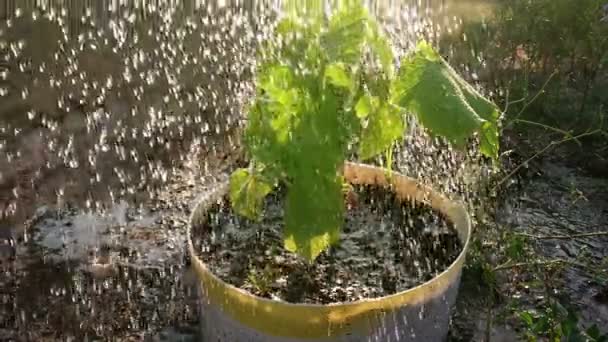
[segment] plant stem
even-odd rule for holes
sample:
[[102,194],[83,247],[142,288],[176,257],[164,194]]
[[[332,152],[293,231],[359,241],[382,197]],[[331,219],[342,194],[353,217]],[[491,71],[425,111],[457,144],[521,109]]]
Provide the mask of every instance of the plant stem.
[[508,109],[509,109],[510,105],[512,105],[526,101],[526,97],[524,97],[520,99],[513,101],[509,102],[507,96],[507,102],[503,111],[503,113],[507,113]]
[[[594,67],[590,74],[587,78],[585,83],[585,87],[583,92],[583,96],[580,108],[579,109],[579,115],[582,115],[586,108],[587,102],[587,100],[589,96],[589,90],[590,92],[592,86],[595,81],[599,67],[599,65]],[[586,67],[585,70],[587,69]]]
[[[511,122],[518,123],[522,123],[530,125],[536,126],[562,134],[566,137],[572,137],[572,133],[568,131],[563,130],[559,128],[551,126],[538,122],[531,121],[523,119],[515,119]],[[581,145],[580,141],[579,141],[575,139],[575,140],[580,147]]]
[[[533,103],[543,94],[545,89],[551,80],[559,73],[556,69],[548,78],[545,82],[541,88],[531,100],[524,104],[523,108],[520,110],[518,114],[516,114],[515,118],[508,122],[505,126],[509,126],[515,121],[519,119],[532,103]],[[524,101],[520,101],[518,102],[522,102]]]
[[493,190],[496,190],[506,181],[519,171],[522,167],[554,147],[561,144],[565,143],[569,141],[576,140],[588,136],[594,135],[602,132],[602,129],[597,129],[592,131],[580,134],[576,136],[570,136],[558,141],[552,141],[552,142],[520,164],[516,167],[497,183]]
[[491,332],[493,324],[493,312],[492,305],[489,305],[487,314],[485,332],[485,342],[491,342]]
[[504,264],[498,266],[493,269],[493,271],[497,271],[506,270],[514,268],[526,267],[537,266],[549,266],[559,264],[568,264],[579,267],[586,268],[586,266],[582,264],[576,262],[563,259],[553,259],[555,260],[540,261],[526,262],[514,263],[508,262]]
[[516,233],[516,235],[536,239],[541,240],[545,239],[568,240],[589,237],[608,236],[608,231],[602,231],[598,232],[584,233],[579,234],[567,235],[550,235],[542,236],[524,233]]
[[392,178],[393,157],[393,150],[394,144],[392,144],[386,152],[387,166],[387,179],[391,180]]

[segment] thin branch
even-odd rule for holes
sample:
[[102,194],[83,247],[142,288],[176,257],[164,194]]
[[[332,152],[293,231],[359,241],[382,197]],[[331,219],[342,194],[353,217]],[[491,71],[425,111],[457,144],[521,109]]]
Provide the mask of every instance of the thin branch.
[[601,128],[592,131],[580,134],[576,136],[571,136],[558,141],[553,141],[542,149],[540,150],[523,162],[516,167],[503,178],[495,185],[494,190],[498,189],[501,185],[509,179],[520,170],[523,166],[528,164],[532,161],[552,148],[558,145],[565,143],[569,141],[576,140],[588,136],[594,135],[602,132]]
[[[556,69],[548,78],[545,82],[541,88],[531,100],[525,103],[525,104],[513,120],[509,121],[505,126],[507,126],[511,125],[514,121],[518,120],[523,113],[527,110],[529,106],[533,103],[544,93],[545,89],[551,80],[559,73]],[[519,101],[519,102],[523,102],[523,99]],[[511,104],[512,104],[516,102],[512,102]]]
[[507,103],[504,110],[503,109],[503,113],[507,113],[508,110],[510,105],[512,105],[520,103],[526,101],[527,97],[524,97],[520,99],[514,101],[508,102]]
[[[522,123],[530,125],[537,126],[563,135],[566,137],[572,137],[572,133],[568,131],[555,127],[554,127],[538,122],[531,121],[523,119],[516,119],[511,122],[518,123]],[[581,145],[580,141],[579,141],[575,139],[575,140],[579,146]]]
[[510,93],[508,86],[507,85],[506,96],[506,102],[505,107],[502,112],[503,113],[507,113],[510,106],[512,105],[526,101],[527,97],[524,97],[514,101],[509,101]]
[[516,233],[515,235],[536,239],[541,240],[548,240],[552,239],[561,240],[570,240],[579,238],[592,237],[604,236],[608,236],[608,231],[601,231],[599,232],[584,233],[569,235],[547,235],[543,236],[524,233]]
[[509,99],[510,97],[510,91],[508,86],[506,90],[505,101],[505,107],[502,113],[507,113],[508,109],[510,105]]
[[553,260],[542,261],[524,262],[516,263],[508,262],[504,264],[498,266],[493,269],[494,272],[498,271],[511,269],[516,268],[536,266],[548,266],[560,264],[567,264],[580,267],[582,268],[586,268],[586,266],[582,264],[576,262],[563,259],[555,259]]

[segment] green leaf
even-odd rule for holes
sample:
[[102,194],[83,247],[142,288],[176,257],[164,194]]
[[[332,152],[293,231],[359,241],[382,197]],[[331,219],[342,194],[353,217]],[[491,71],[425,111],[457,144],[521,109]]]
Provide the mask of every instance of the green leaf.
[[354,82],[352,78],[348,73],[343,63],[332,63],[326,67],[325,73],[325,77],[329,83],[336,87],[343,88],[350,90],[354,87]]
[[499,149],[499,133],[498,122],[500,118],[500,113],[496,105],[487,99],[477,91],[477,90],[464,80],[448,65],[448,67],[454,77],[460,80],[461,87],[467,101],[478,115],[485,121],[480,130],[480,151],[486,156],[495,159],[498,157]]
[[293,18],[308,17],[321,17],[324,13],[325,5],[323,0],[308,0],[304,1],[300,0],[287,0],[283,2],[283,11]]
[[608,64],[608,54],[605,54],[603,58],[601,60],[599,64],[603,66],[603,65]]
[[377,97],[371,96],[367,94],[361,96],[355,107],[356,114],[358,118],[362,119],[367,118],[369,114],[377,109],[379,105],[379,101]]
[[[497,124],[489,121],[483,123],[480,132],[480,150],[482,154],[486,156],[494,159],[498,159],[500,141],[499,143],[499,132]],[[498,114],[498,111],[495,112]]]
[[559,317],[566,317],[568,320],[573,321],[576,323],[578,322],[578,318],[574,312],[570,311],[559,302],[555,301],[557,302],[553,302],[551,306],[551,310]]
[[574,331],[574,332],[570,334],[565,336],[561,339],[562,341],[571,342],[589,342],[580,332],[576,331]]
[[343,181],[341,177],[328,178],[324,175],[318,175],[314,173],[303,173],[294,178],[287,194],[285,232],[285,248],[300,255],[309,261],[313,261],[320,253],[339,240],[340,229],[343,223],[344,204],[342,191],[343,187]]
[[286,17],[278,22],[275,33],[284,39],[287,37],[291,37],[295,35],[296,32],[304,30],[305,28],[294,20],[294,18],[290,17]]
[[508,240],[508,244],[506,250],[506,254],[510,259],[515,260],[520,260],[525,257],[525,239],[520,236],[513,236]]
[[389,41],[375,19],[370,18],[368,22],[368,35],[369,43],[372,49],[373,53],[375,53],[379,60],[386,75],[389,79],[393,77],[395,60],[392,48]]
[[534,323],[534,318],[531,313],[527,311],[522,311],[524,312],[520,312],[519,315],[520,319],[525,323],[527,327],[532,327]]
[[362,83],[365,84],[365,87],[369,93],[378,98],[382,102],[390,102],[391,88],[391,83],[384,75],[373,70],[365,70],[360,74],[363,79]]
[[366,28],[368,15],[364,7],[360,5],[356,6],[349,6],[347,5],[331,17],[328,27],[328,30],[320,36],[321,46],[331,62],[342,62],[351,65],[358,63],[362,57],[362,50],[366,37]]
[[292,70],[288,67],[278,65],[280,66],[270,66],[261,79],[259,83],[259,88],[268,102],[269,109],[275,114],[289,113],[295,110],[299,100],[297,89],[295,85],[295,77]]
[[594,342],[603,342],[608,340],[608,336],[606,335],[602,335],[598,327],[594,323],[594,325],[588,328],[585,332],[588,337]]
[[414,53],[403,60],[400,72],[392,87],[391,92],[392,101],[414,112],[425,127],[429,129],[432,133],[446,137],[455,144],[461,146],[465,144],[467,139],[475,132],[481,131],[481,150],[487,157],[498,158],[498,129],[497,124],[499,113],[495,105],[486,99],[464,80],[425,42],[421,42]]
[[308,98],[297,86],[296,78],[291,69],[285,66],[277,65],[269,65],[264,68],[263,73],[259,78],[258,85],[258,97],[248,110],[249,123],[245,131],[245,142],[248,148],[263,164],[272,165],[281,162],[285,157],[285,153],[290,140],[290,133],[297,122],[297,114],[301,111],[303,104]]
[[368,116],[368,126],[363,130],[359,147],[359,155],[361,159],[366,160],[371,158],[385,151],[391,147],[395,141],[402,137],[405,129],[405,123],[401,111],[397,108],[389,104],[385,103]]
[[230,180],[230,199],[233,207],[238,214],[250,219],[255,220],[259,218],[262,206],[263,200],[272,190],[272,186],[262,181],[259,177],[245,169],[239,169],[232,174]]
[[531,329],[534,333],[539,334],[546,334],[551,328],[550,320],[549,319],[547,315],[541,315],[537,320],[532,326]]
[[556,302],[555,308],[556,307],[555,311],[559,317],[567,316],[560,323],[561,332],[566,341],[571,342],[584,342],[588,341],[583,337],[578,327],[578,323],[579,319],[577,314],[574,310],[563,307],[560,303]]

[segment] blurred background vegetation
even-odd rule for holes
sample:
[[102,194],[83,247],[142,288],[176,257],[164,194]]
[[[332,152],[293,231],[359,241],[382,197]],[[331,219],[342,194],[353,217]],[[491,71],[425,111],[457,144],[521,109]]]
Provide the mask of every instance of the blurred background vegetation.
[[[443,53],[455,67],[469,76],[471,80],[489,92],[505,111],[504,127],[507,131],[528,132],[537,128],[556,134],[575,135],[595,130],[601,127],[608,102],[608,79],[606,69],[608,62],[608,5],[599,0],[501,0],[496,2],[493,15],[482,18],[468,18],[457,33],[443,36],[439,44]],[[586,141],[604,146],[608,140],[604,134],[592,134]]]

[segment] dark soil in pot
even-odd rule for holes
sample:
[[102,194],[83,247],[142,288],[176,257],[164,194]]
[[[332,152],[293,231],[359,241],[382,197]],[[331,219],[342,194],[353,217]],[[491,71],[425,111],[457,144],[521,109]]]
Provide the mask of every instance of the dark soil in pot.
[[213,273],[225,281],[259,296],[296,303],[310,303],[323,304],[353,301],[390,295],[424,283],[443,271],[453,263],[462,249],[462,245],[451,223],[440,213],[425,205],[398,201],[392,192],[373,186],[356,186],[347,211],[339,245],[322,254],[311,264],[284,249],[282,236],[284,193],[279,190],[266,198],[263,219],[257,223],[235,215],[226,199],[215,205],[208,211],[206,223],[192,227],[194,247]]

